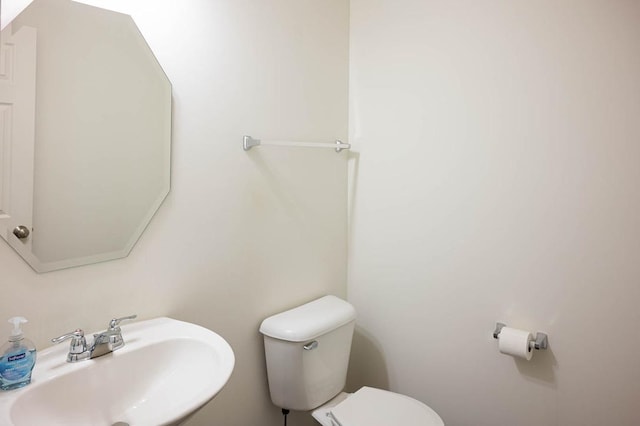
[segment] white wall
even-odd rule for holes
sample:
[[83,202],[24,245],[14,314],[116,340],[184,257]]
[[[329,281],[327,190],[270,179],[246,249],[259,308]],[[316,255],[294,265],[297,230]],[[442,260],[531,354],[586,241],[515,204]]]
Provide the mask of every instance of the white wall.
[[[640,97],[640,2],[623,1],[499,1],[351,0],[351,31],[350,134],[359,156],[354,158],[350,231],[349,298],[359,312],[359,330],[352,365],[352,387],[367,383],[391,388],[423,400],[439,412],[448,426],[603,426],[630,426],[640,424],[639,312],[640,294]],[[527,363],[499,354],[491,334],[496,322],[550,333],[550,349]]]
[[[144,2],[120,1],[107,2],[132,14],[173,84],[172,192],[128,258],[119,260],[38,275],[5,243],[0,244],[1,289],[0,319],[22,313],[31,321],[24,329],[42,349],[52,337],[80,326],[88,331],[102,329],[112,317],[136,313],[142,318],[168,316],[197,323],[221,333],[234,348],[237,365],[228,385],[218,397],[190,421],[189,425],[281,425],[281,413],[269,401],[261,337],[256,329],[264,317],[328,293],[346,296],[346,156],[323,150],[265,148],[244,152],[241,147],[242,134],[263,138],[280,138],[321,141],[347,137],[348,3],[343,0],[210,1],[202,0]],[[312,424],[308,416],[293,415],[292,424]]]

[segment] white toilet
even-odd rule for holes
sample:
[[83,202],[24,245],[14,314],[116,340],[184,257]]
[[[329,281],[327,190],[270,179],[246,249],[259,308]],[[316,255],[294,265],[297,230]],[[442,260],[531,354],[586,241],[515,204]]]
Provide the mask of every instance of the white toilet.
[[272,402],[283,409],[306,411],[314,410],[311,415],[323,426],[445,426],[436,412],[421,402],[407,396],[374,388],[364,387],[352,394],[341,392],[345,386],[347,370],[356,315],[355,310],[351,304],[334,296],[327,296],[267,318],[261,324],[260,331],[264,336],[265,351],[269,386]]

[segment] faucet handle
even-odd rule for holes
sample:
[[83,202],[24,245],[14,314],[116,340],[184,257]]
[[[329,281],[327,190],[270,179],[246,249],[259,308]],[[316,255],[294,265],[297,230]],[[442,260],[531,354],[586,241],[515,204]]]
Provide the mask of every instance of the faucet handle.
[[74,331],[55,338],[51,339],[52,343],[60,343],[68,339],[72,339],[70,346],[69,354],[78,354],[83,353],[86,349],[86,340],[84,336],[84,331],[81,329],[77,329]]
[[76,329],[75,331],[68,333],[52,339],[50,340],[54,343],[60,343],[70,338],[79,339],[83,337],[84,337],[84,331],[81,329]]
[[110,321],[108,330],[110,331],[117,330],[120,323],[121,322],[125,320],[131,320],[137,318],[137,315],[132,315],[119,318],[115,318]]

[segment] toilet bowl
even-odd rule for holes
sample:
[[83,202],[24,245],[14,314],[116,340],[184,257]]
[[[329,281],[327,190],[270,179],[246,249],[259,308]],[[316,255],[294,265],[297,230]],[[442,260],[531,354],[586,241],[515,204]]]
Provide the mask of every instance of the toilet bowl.
[[361,388],[353,394],[341,393],[330,401],[312,412],[313,417],[323,426],[388,426],[392,425],[413,426],[444,426],[444,423],[438,414],[424,403],[405,395],[365,386]]
[[344,388],[356,316],[354,307],[347,302],[334,296],[326,296],[303,305],[269,317],[262,322],[260,330],[264,337],[265,354],[270,394],[273,404],[286,410],[312,411],[313,417],[324,426],[445,426],[436,412],[423,403],[407,396],[366,386],[351,394],[341,392]]

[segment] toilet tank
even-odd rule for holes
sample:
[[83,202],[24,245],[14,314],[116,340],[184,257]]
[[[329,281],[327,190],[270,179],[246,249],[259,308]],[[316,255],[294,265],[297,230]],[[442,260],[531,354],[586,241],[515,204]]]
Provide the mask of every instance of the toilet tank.
[[287,409],[305,411],[313,409],[328,401],[340,392],[345,386],[347,370],[356,315],[355,310],[351,304],[334,296],[326,296],[303,305],[267,318],[261,324],[260,331],[264,336],[264,341],[269,387],[272,401],[276,406]]

